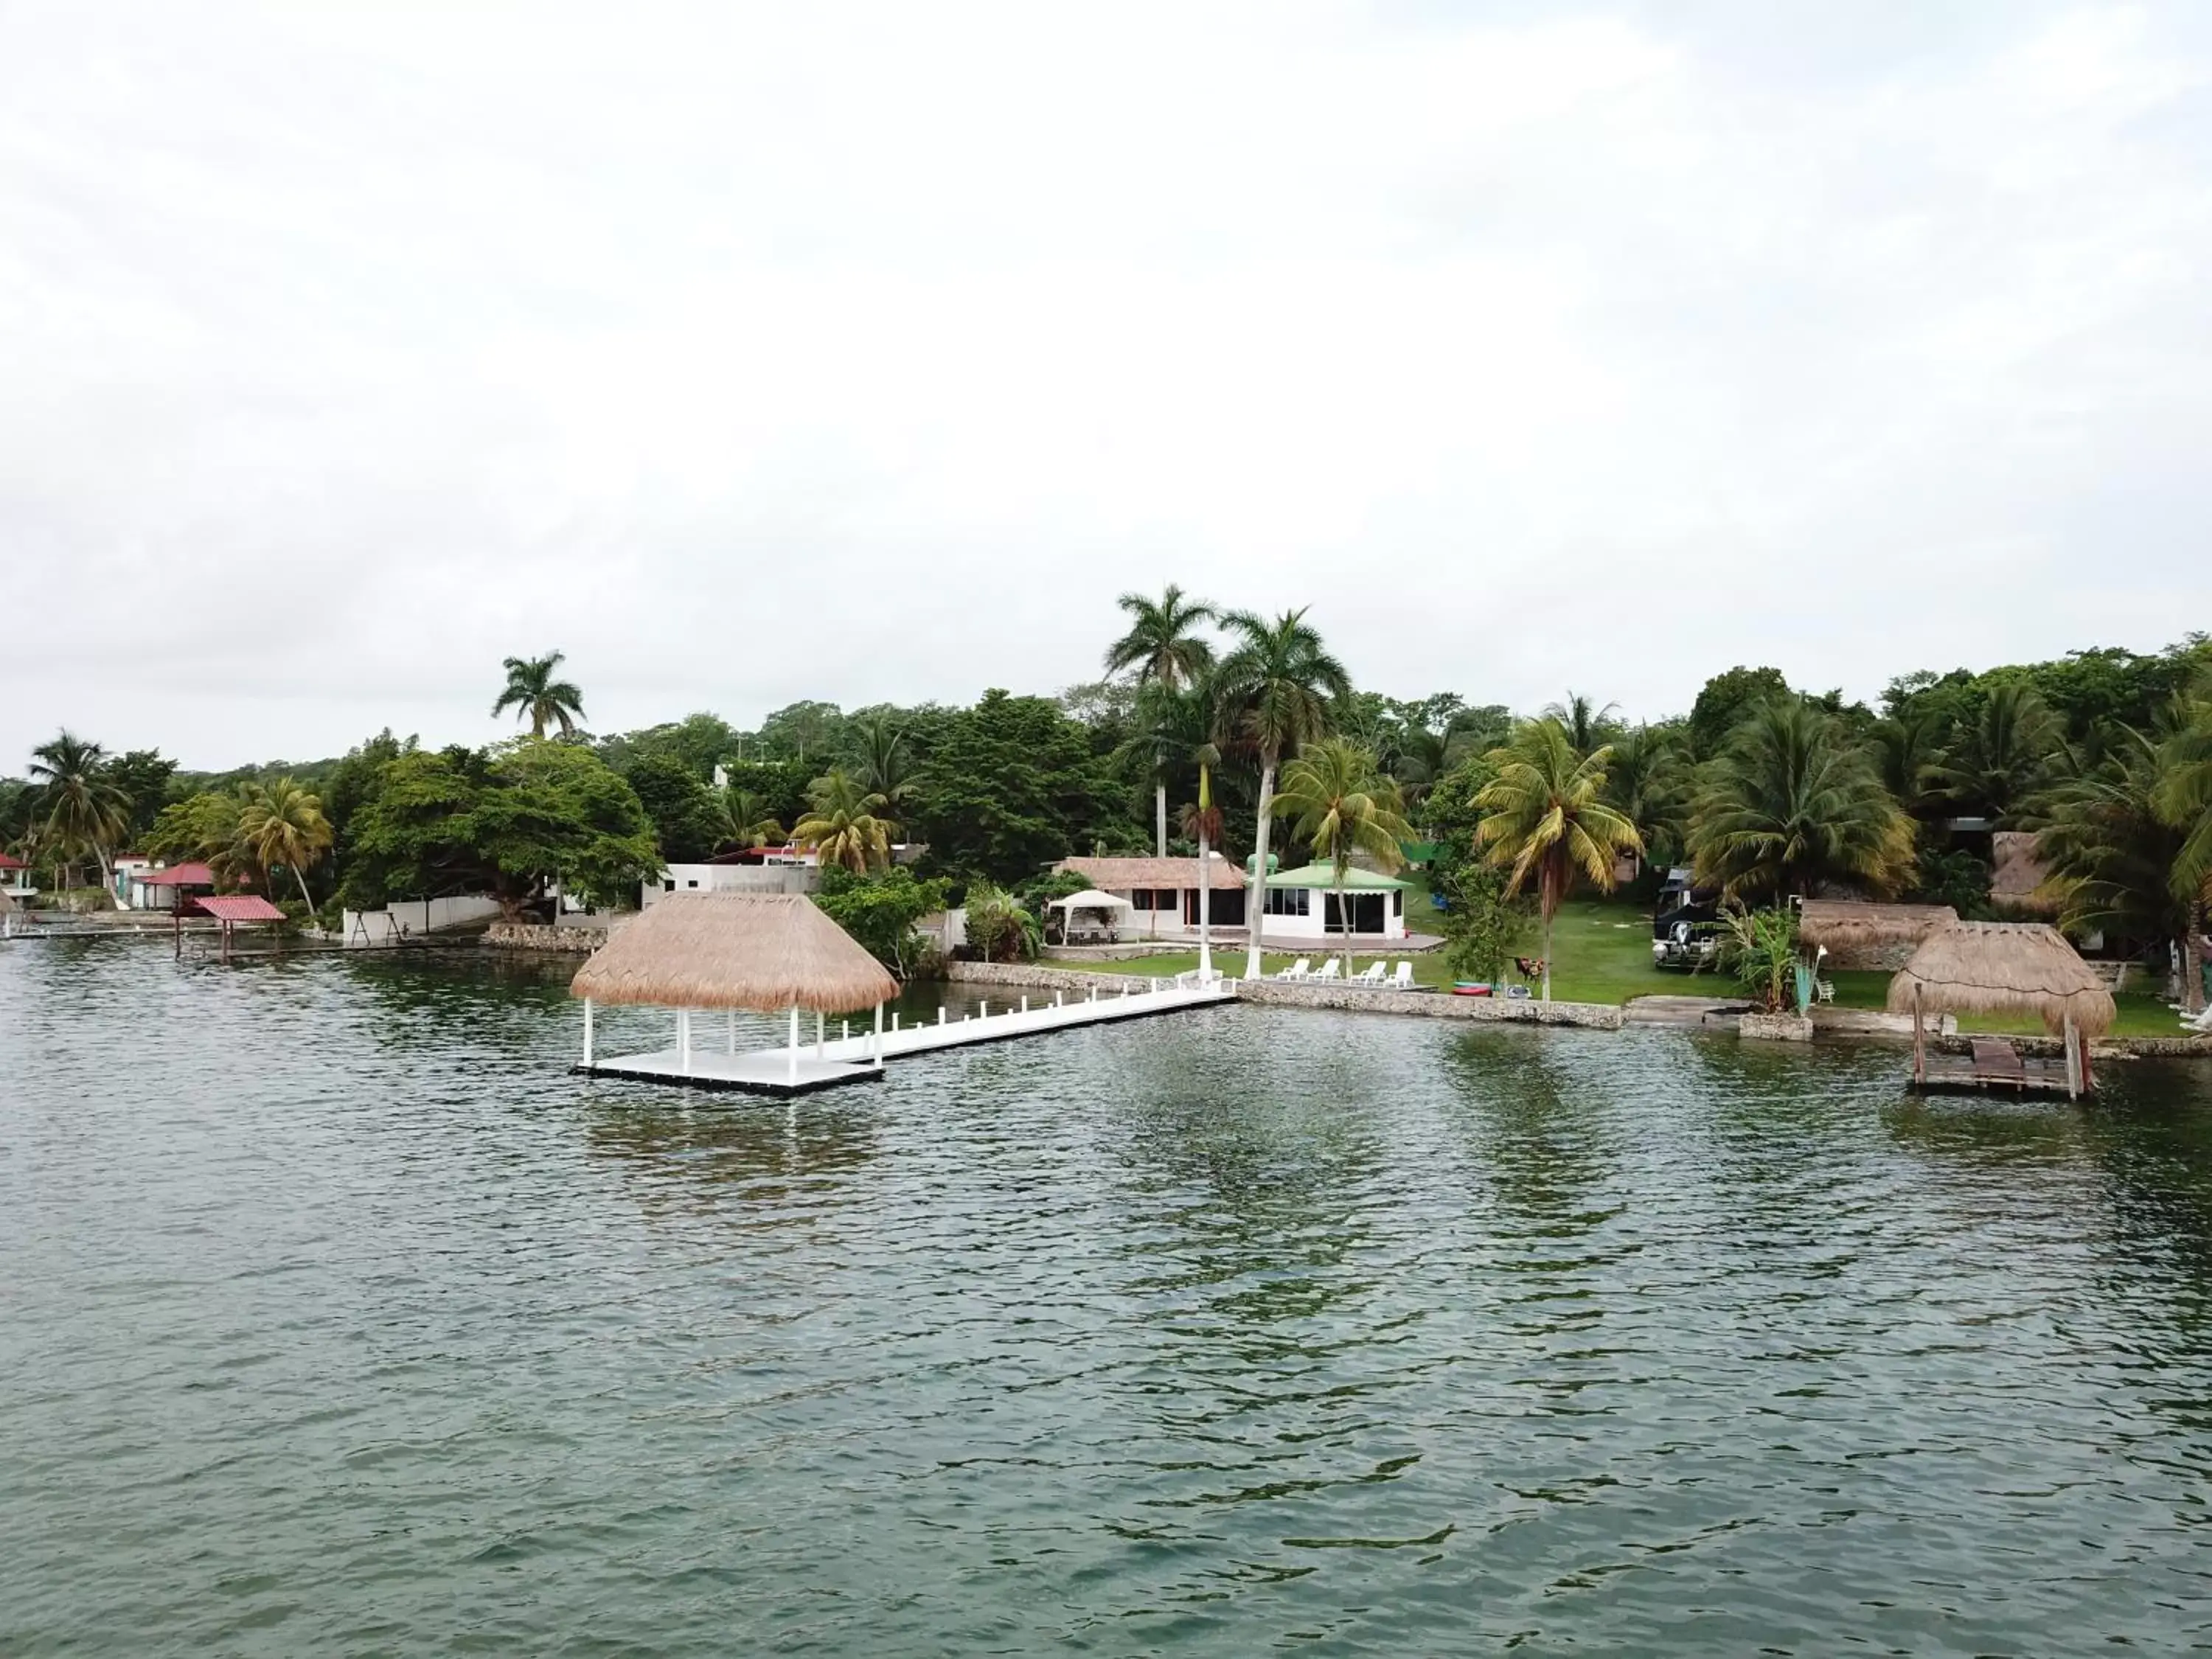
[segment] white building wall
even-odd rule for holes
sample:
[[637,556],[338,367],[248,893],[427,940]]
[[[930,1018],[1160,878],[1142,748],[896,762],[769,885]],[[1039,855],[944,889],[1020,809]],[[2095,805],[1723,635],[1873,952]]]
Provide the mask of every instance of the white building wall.
[[665,866],[659,881],[642,884],[641,908],[647,908],[669,891],[727,891],[811,894],[819,890],[820,871],[812,865],[734,865],[688,864]]
[[454,896],[435,899],[399,902],[384,909],[367,912],[342,911],[341,939],[348,946],[380,946],[395,944],[402,939],[496,919],[503,913],[499,900],[487,896]]
[[[1329,895],[1325,890],[1270,889],[1270,898],[1277,893],[1302,893],[1307,902],[1305,914],[1267,915],[1262,919],[1262,936],[1266,940],[1310,941],[1318,944],[1343,941],[1346,937],[1341,932],[1332,932],[1326,927]],[[1350,937],[1354,943],[1398,940],[1406,937],[1401,894],[1394,896],[1400,901],[1393,905],[1393,893],[1383,893],[1383,930],[1380,934],[1370,932],[1353,933]],[[1357,896],[1348,892],[1347,899]]]

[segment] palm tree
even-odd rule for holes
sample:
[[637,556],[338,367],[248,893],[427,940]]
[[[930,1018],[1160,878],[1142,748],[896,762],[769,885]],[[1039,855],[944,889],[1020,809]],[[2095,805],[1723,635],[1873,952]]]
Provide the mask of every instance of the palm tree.
[[1930,814],[1936,805],[1931,792],[1936,785],[1942,757],[1938,749],[1939,723],[1933,712],[1909,704],[1899,714],[1879,721],[1873,731],[1878,767],[1885,786],[1906,811],[1917,817]]
[[1577,754],[1587,756],[1605,741],[1616,724],[1610,719],[1619,706],[1613,702],[1598,707],[1591,698],[1570,690],[1566,700],[1547,706],[1541,716],[1557,721],[1566,733]]
[[1210,741],[1201,740],[1191,750],[1189,759],[1197,769],[1197,800],[1182,811],[1182,830],[1197,842],[1199,870],[1197,891],[1200,979],[1209,981],[1212,976],[1210,929],[1211,848],[1220,841],[1223,817],[1212,796],[1212,769],[1220,762],[1219,750]]
[[[2189,834],[2173,821],[2173,764],[2181,733],[2172,724],[2148,732],[2122,726],[2112,735],[2101,762],[2054,787],[2045,804],[2045,821],[2035,844],[2060,906],[2059,925],[2068,932],[2102,931],[2129,939],[2182,943],[2186,956],[2193,909],[2185,854]],[[2189,1006],[2201,1006],[2201,981]]]
[[1255,613],[1239,610],[1218,617],[1236,643],[1220,665],[1214,682],[1223,736],[1257,757],[1261,769],[1253,876],[1248,902],[1249,943],[1246,978],[1260,975],[1272,803],[1278,768],[1283,758],[1323,735],[1328,727],[1331,701],[1349,701],[1352,689],[1345,669],[1305,620],[1303,607],[1267,621]]
[[1354,854],[1364,854],[1391,872],[1403,864],[1401,845],[1413,833],[1401,812],[1402,801],[1396,784],[1380,770],[1372,752],[1340,738],[1318,740],[1284,768],[1281,791],[1273,797],[1272,812],[1297,819],[1293,833],[1306,842],[1314,857],[1333,865],[1338,917],[1345,933],[1344,973],[1349,977],[1352,920],[1346,900],[1345,884]]
[[1826,883],[1848,880],[1884,895],[1901,886],[1912,872],[1914,827],[1884,785],[1868,750],[1850,742],[1835,719],[1796,698],[1764,702],[1744,717],[1722,754],[1712,763],[1696,805],[1687,844],[1698,882],[1735,897],[1760,893],[1810,897]]
[[1604,799],[1611,750],[1602,745],[1586,757],[1577,751],[1568,728],[1556,718],[1546,717],[1523,726],[1508,744],[1487,755],[1498,775],[1474,797],[1474,805],[1486,814],[1477,825],[1476,841],[1494,866],[1508,870],[1507,897],[1535,882],[1543,931],[1542,998],[1551,1000],[1553,921],[1578,876],[1604,892],[1614,886],[1614,865],[1622,854],[1641,852],[1642,842],[1635,825]]
[[858,751],[855,759],[858,781],[869,792],[881,796],[886,806],[894,811],[902,810],[913,793],[910,757],[904,729],[894,724],[891,715],[878,714],[858,726],[854,734]]
[[2013,824],[2048,779],[2062,735],[2058,723],[2032,688],[2023,684],[2002,684],[1993,689],[1973,719],[1958,726],[1949,750],[1933,769],[1933,780],[1954,810],[1981,814],[1998,826]]
[[764,795],[732,785],[719,793],[714,800],[716,829],[721,842],[756,848],[782,841],[786,833],[782,823],[773,813]]
[[553,678],[565,659],[562,652],[556,651],[538,659],[507,658],[502,663],[507,677],[506,685],[490,713],[495,718],[512,707],[518,710],[518,719],[529,720],[533,738],[543,740],[550,726],[557,726],[562,737],[573,737],[584,714],[581,691],[574,684]]
[[[1218,618],[1213,606],[1187,597],[1180,587],[1170,583],[1157,602],[1134,592],[1121,594],[1116,604],[1132,619],[1127,632],[1108,648],[1103,661],[1109,674],[1133,669],[1139,688],[1152,684],[1174,694],[1196,683],[1212,662],[1212,647],[1193,631],[1200,623]],[[1158,856],[1167,856],[1167,791],[1164,760],[1156,763],[1155,788]]]
[[800,845],[815,849],[823,862],[838,864],[859,874],[889,861],[890,837],[897,826],[878,814],[885,805],[882,795],[867,790],[844,769],[834,767],[808,787],[810,813],[797,823],[793,833]]
[[1635,827],[1651,861],[1662,865],[1674,861],[1687,829],[1691,769],[1680,734],[1676,730],[1640,725],[1613,742],[1607,767],[1606,800]]
[[45,814],[43,840],[70,863],[80,852],[90,852],[100,866],[104,885],[112,886],[111,854],[127,830],[130,805],[128,797],[106,775],[109,760],[101,744],[81,739],[64,728],[56,738],[33,750],[27,777],[40,787],[39,805]]
[[314,908],[305,879],[305,870],[323,860],[332,844],[332,831],[322,812],[319,798],[299,787],[290,777],[283,777],[267,786],[249,786],[239,816],[238,834],[264,873],[280,865],[291,871],[308,909]]
[[2181,702],[2169,721],[2160,753],[2160,774],[2154,801],[2161,821],[2180,837],[2168,888],[2182,907],[2186,1006],[2192,1012],[2203,1008],[2204,990],[2200,944],[2205,906],[2212,901],[2212,699]]

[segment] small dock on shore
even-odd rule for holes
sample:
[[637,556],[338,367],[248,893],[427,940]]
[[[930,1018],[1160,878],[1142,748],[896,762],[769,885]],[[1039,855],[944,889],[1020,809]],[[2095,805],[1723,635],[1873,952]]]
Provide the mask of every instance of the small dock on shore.
[[1153,980],[1143,989],[1133,981],[1115,989],[1093,988],[1089,997],[1072,998],[1060,991],[1048,1000],[1018,995],[1000,1011],[985,1002],[977,1012],[955,1018],[941,1008],[937,1020],[905,1025],[896,1017],[889,1029],[830,1036],[818,1020],[814,1040],[748,1051],[696,1047],[691,1039],[690,1010],[678,1010],[676,1046],[648,1053],[604,1058],[588,1055],[577,1073],[719,1090],[791,1096],[879,1078],[890,1061],[956,1048],[1015,1039],[1078,1027],[1169,1013],[1235,999],[1232,986],[1218,976],[1204,982],[1188,974],[1176,979]]

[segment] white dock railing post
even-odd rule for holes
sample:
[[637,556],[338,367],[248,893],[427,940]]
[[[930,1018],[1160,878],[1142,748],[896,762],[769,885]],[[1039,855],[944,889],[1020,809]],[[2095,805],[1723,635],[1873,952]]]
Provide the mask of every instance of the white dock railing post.
[[941,1004],[939,1012],[938,1020],[939,1026],[943,1027],[948,1024],[948,1008]]
[[1061,1007],[1065,1006],[1065,994],[1064,990],[1056,990],[1054,999],[1054,1007]]
[[892,1018],[892,1030],[894,1034],[897,1033],[901,1027],[901,1013],[895,1010]]
[[841,1021],[841,1044],[849,1044],[851,1036],[849,1018]]
[[1023,1013],[1029,1012],[1029,998],[1024,994],[1020,1000],[1020,1009]]
[[592,1000],[586,997],[583,1001],[583,1046],[582,1064],[587,1070],[593,1065],[593,1024],[594,1012]]
[[986,1020],[989,1018],[988,1000],[979,1000],[979,1010],[978,1018]]

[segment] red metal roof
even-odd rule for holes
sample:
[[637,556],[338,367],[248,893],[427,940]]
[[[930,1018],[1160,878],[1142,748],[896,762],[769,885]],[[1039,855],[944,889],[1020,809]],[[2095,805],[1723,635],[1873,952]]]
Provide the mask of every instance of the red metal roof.
[[206,863],[188,862],[162,868],[134,872],[133,878],[150,886],[173,887],[201,886],[211,888],[216,885],[214,875]]
[[191,902],[192,909],[226,922],[267,922],[285,921],[283,911],[268,900],[257,895],[202,896]]
[[3,851],[0,851],[0,870],[20,870],[27,867],[23,862]]

